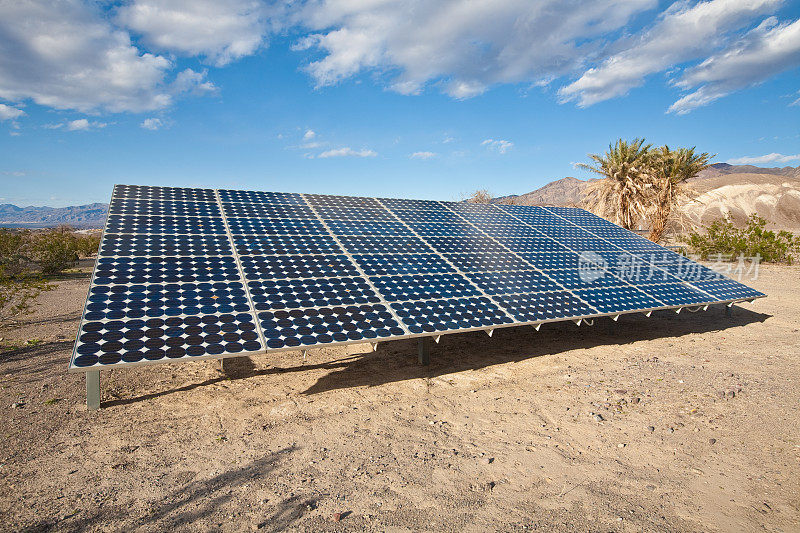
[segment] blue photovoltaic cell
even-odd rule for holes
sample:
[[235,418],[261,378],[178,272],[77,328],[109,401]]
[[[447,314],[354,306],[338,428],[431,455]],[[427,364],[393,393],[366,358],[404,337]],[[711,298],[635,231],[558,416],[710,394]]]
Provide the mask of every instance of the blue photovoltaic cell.
[[503,311],[487,298],[483,297],[474,298],[454,298],[442,300],[430,300],[392,303],[391,306],[412,334],[454,331],[462,329],[485,328],[513,322]]
[[114,198],[109,206],[109,214],[118,214],[157,215],[186,216],[205,216],[218,217],[222,216],[219,206],[215,203],[191,201],[165,200],[150,200],[131,198]]
[[236,252],[242,256],[246,255],[317,254],[337,254],[342,252],[341,248],[333,237],[325,235],[296,235],[233,235]]
[[465,278],[458,274],[450,273],[443,274],[430,274],[384,277],[378,277],[370,278],[373,284],[387,302],[412,300],[445,298],[478,295],[479,291]]
[[575,294],[602,313],[610,313],[640,309],[649,309],[665,306],[663,304],[634,287],[628,286],[614,286],[589,289],[585,289],[574,291]]
[[282,218],[305,219],[314,219],[313,211],[309,207],[301,205],[276,204],[258,203],[243,203],[233,202],[231,203],[223,203],[223,211],[227,217],[256,218]]
[[294,309],[299,308],[376,303],[380,300],[365,279],[356,277],[336,278],[298,279],[255,281],[250,281],[248,285],[256,310]]
[[353,255],[354,259],[361,269],[370,276],[408,274],[453,272],[454,270],[445,260],[435,254],[408,254],[404,255]]
[[351,276],[359,276],[358,271],[350,259],[343,255],[279,255],[277,256],[243,256],[240,260],[245,277],[249,280],[324,277]]
[[173,256],[178,255],[191,256],[232,255],[233,251],[227,235],[185,235],[171,234],[149,235],[127,234],[112,234],[108,233],[104,235],[100,249],[100,256]]
[[266,340],[267,347],[275,349],[341,342],[349,342],[378,339],[396,336],[401,336],[405,333],[386,306],[382,305],[344,306],[286,311],[263,312],[258,315]]
[[306,235],[327,234],[321,222],[317,220],[307,219],[283,219],[237,218],[228,218],[228,223],[231,233],[236,235],[243,234],[254,234],[258,235],[269,234]]
[[598,314],[596,310],[575,296],[565,291],[555,291],[551,292],[503,295],[495,297],[499,304],[506,308],[515,319],[521,322],[535,322],[547,320],[562,319]]
[[430,247],[420,238],[412,236],[386,236],[364,235],[350,236],[346,235],[337,237],[347,252],[354,254],[365,254],[370,253],[391,254],[427,253],[431,251]]
[[551,279],[544,273],[532,270],[523,271],[485,272],[469,273],[467,277],[488,295],[531,292],[556,291],[560,289],[559,285]]
[[221,218],[185,216],[165,216],[108,215],[105,233],[155,234],[226,234],[224,223]]
[[357,342],[548,321],[594,317],[600,315],[748,300],[763,294],[581,209],[269,192],[118,185],[115,189],[71,365],[73,369],[210,357],[221,357],[336,343]]

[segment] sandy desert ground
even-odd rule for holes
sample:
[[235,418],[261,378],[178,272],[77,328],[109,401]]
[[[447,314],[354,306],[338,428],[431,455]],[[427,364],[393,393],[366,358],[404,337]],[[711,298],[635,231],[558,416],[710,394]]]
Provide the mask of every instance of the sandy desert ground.
[[61,281],[57,290],[41,295],[38,309],[18,327],[1,330],[0,384],[0,531],[256,530],[343,531],[520,531],[534,529],[576,531],[800,531],[800,267],[763,266],[758,281],[747,282],[770,296],[737,308],[730,319],[718,308],[699,313],[634,315],[588,327],[563,324],[497,331],[492,338],[480,332],[446,337],[434,347],[429,368],[416,364],[416,341],[390,341],[371,354],[367,345],[311,351],[305,363],[298,351],[237,361],[230,375],[222,374],[219,362],[206,361],[103,372],[103,409],[86,412],[83,375],[65,372],[88,284],[87,275]]

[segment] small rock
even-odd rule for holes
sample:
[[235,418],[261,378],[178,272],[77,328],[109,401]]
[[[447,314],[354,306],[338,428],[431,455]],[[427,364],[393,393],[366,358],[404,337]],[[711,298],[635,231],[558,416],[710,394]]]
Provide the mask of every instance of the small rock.
[[671,434],[674,433],[674,428],[668,428],[667,432]]
[[594,414],[593,417],[595,421],[600,422],[604,421],[604,417],[598,413],[596,414]]
[[730,398],[734,398],[736,396],[736,392],[733,390],[730,390],[726,391],[726,397]]
[[486,483],[483,485],[483,490],[486,492],[491,492],[495,486],[496,485],[495,482],[491,481]]
[[17,401],[19,402],[15,402],[10,406],[13,408],[21,408],[25,406],[25,402],[23,401]]
[[648,429],[648,431],[653,432],[655,431],[655,427],[653,426],[649,426]]
[[718,441],[714,438],[710,438],[709,440],[709,444],[713,445],[714,444]]
[[619,448],[623,448],[627,446],[626,445],[625,443],[618,443],[617,447]]
[[636,404],[640,403],[641,399],[638,397],[631,399],[631,403]]
[[494,458],[492,457],[484,457],[480,459],[483,464],[491,464],[494,460]]
[[337,512],[333,514],[332,518],[334,522],[340,522],[340,521],[342,517],[342,513],[338,512]]
[[656,486],[651,484],[648,484],[645,488],[651,491],[654,491],[656,488]]
[[614,390],[615,393],[620,394],[622,395],[627,394],[628,391],[625,389],[618,389]]

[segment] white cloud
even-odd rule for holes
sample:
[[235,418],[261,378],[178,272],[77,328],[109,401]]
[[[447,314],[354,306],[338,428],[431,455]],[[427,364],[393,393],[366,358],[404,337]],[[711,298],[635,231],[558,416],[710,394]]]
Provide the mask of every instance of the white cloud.
[[358,157],[362,158],[367,157],[374,157],[378,155],[375,151],[367,149],[357,150],[359,151],[354,150],[349,147],[344,147],[342,148],[329,150],[321,153],[316,157],[319,158],[344,157]]
[[313,149],[321,147],[325,145],[327,143],[319,142],[308,142],[300,145],[299,148],[304,149]]
[[217,0],[136,0],[121,7],[118,12],[118,22],[144,37],[145,42],[156,49],[188,56],[203,56],[218,67],[235,60],[255,53],[264,43],[268,13],[261,2],[250,0],[228,0],[224,2]]
[[304,140],[308,141],[315,138],[316,134],[313,130],[309,129],[304,133],[303,137],[303,141]]
[[[83,111],[138,112],[163,108],[172,104],[176,96],[192,89],[205,81],[185,78],[175,85],[167,78],[174,64],[165,57],[143,52],[132,43],[128,33],[112,26],[96,4],[82,3],[75,0],[48,1],[39,0],[27,2],[0,2],[0,85],[0,98],[13,101],[28,99],[47,107]],[[195,85],[187,87],[187,81]]]
[[18,118],[27,114],[24,111],[15,107],[10,106],[0,103],[0,121],[11,120]]
[[516,0],[499,0],[479,2],[471,0],[409,0],[405,2],[333,0],[314,0],[306,3],[291,19],[314,32],[298,41],[293,49],[322,51],[325,56],[308,64],[306,69],[319,86],[332,85],[367,69],[398,74],[389,83],[392,89],[404,94],[418,93],[430,82],[439,82],[446,93],[457,98],[467,98],[481,93],[494,84],[524,82],[545,82],[570,72],[597,53],[607,33],[621,28],[635,15],[658,4],[655,0],[609,0],[602,2],[587,0],[542,0],[535,2]]
[[159,118],[145,118],[140,125],[141,128],[153,131],[160,129],[164,126],[164,122]]
[[800,20],[790,23],[778,24],[774,17],[770,17],[760,25],[723,51],[710,57],[695,67],[688,69],[676,84],[685,89],[700,86],[697,90],[681,98],[670,107],[669,111],[683,115],[695,108],[706,105],[732,92],[761,82],[783,71],[800,66]]
[[7,175],[15,177],[22,177],[27,175],[27,173],[23,171],[3,171],[2,173],[3,175]]
[[647,75],[663,71],[674,65],[708,55],[725,43],[728,34],[750,23],[753,17],[777,8],[782,0],[710,0],[692,5],[686,2],[676,2],[662,14],[654,26],[636,37],[617,44],[625,47],[622,51],[609,57],[598,66],[589,69],[576,81],[560,89],[559,94],[562,101],[577,100],[580,106],[588,106],[601,101],[627,94],[629,90],[642,85]]
[[502,140],[486,139],[480,144],[490,149],[495,150],[501,154],[504,154],[514,146],[513,142]]
[[87,131],[93,129],[100,129],[105,128],[108,124],[103,122],[91,121],[85,118],[81,119],[78,119],[62,123],[52,123],[43,125],[44,128],[49,129],[64,129],[68,131]]
[[428,151],[419,151],[411,154],[409,157],[413,159],[420,159],[425,160],[433,158],[437,156],[438,154]]
[[728,160],[727,163],[731,164],[746,165],[754,165],[772,163],[777,163],[782,164],[800,160],[800,154],[790,155],[785,155],[778,153],[771,153],[760,156],[747,156]]

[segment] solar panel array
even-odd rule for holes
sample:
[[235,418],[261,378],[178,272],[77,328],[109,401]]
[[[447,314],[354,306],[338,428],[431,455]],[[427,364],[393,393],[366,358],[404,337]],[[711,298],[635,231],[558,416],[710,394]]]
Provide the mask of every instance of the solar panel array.
[[222,357],[335,344],[439,334],[753,299],[764,295],[583,210],[572,208],[519,206],[248,191],[116,185],[71,365],[73,370],[207,357]]

